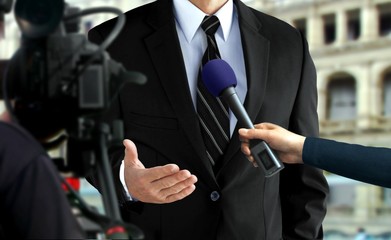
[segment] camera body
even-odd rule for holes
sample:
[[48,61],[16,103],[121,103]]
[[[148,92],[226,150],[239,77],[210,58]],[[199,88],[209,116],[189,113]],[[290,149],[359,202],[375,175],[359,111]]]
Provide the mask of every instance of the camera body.
[[42,121],[47,117],[55,121],[59,128],[69,128],[68,123],[80,116],[100,113],[108,107],[110,100],[114,93],[121,85],[121,81],[112,74],[114,78],[110,78],[113,63],[105,52],[98,56],[87,66],[85,64],[97,50],[97,46],[90,43],[81,34],[70,34],[63,36],[55,34],[43,39],[23,39],[22,46],[10,62],[7,78],[13,80],[7,83],[10,97],[15,100],[14,113],[18,119],[22,121],[29,115]]
[[[121,64],[111,59],[105,49],[108,45],[102,47],[88,41],[85,35],[77,33],[80,17],[92,12],[83,12],[69,6],[62,0],[41,0],[37,1],[25,0],[17,0],[15,6],[15,17],[22,34],[21,41],[21,46],[8,63],[8,67],[3,82],[3,97],[6,103],[11,99],[14,100],[14,107],[7,107],[17,120],[39,140],[43,140],[51,137],[64,129],[70,134],[74,133],[80,136],[78,118],[92,117],[97,116],[107,109],[115,95],[124,84],[131,83],[143,84],[146,80],[145,75],[126,71]],[[117,29],[117,35],[121,29]]]
[[[15,17],[21,31],[21,42],[20,47],[8,62],[2,84],[3,96],[7,109],[15,120],[26,129],[47,149],[56,148],[66,141],[67,146],[65,155],[55,161],[60,171],[71,172],[77,176],[84,176],[95,167],[96,162],[100,161],[102,144],[109,145],[118,144],[122,131],[110,131],[122,128],[122,121],[118,120],[110,126],[101,127],[106,123],[100,121],[102,113],[108,109],[117,92],[126,84],[142,84],[146,82],[146,77],[140,73],[127,71],[121,64],[111,59],[105,49],[121,30],[125,22],[120,10],[112,8],[98,8],[81,11],[68,5],[62,0],[18,0],[15,4]],[[78,25],[82,16],[106,11],[119,14],[118,23],[109,37],[99,45],[91,43],[84,34],[78,33]],[[105,143],[99,142],[102,134],[107,138]]]

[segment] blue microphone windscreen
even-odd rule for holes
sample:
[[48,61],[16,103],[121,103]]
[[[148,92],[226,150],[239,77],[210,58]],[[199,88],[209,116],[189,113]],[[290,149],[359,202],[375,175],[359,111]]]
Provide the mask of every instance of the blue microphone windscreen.
[[220,96],[223,90],[229,87],[235,87],[237,84],[236,76],[233,70],[228,63],[223,60],[219,59],[211,60],[204,65],[202,69],[202,78],[204,83],[206,87],[212,95],[216,96]]

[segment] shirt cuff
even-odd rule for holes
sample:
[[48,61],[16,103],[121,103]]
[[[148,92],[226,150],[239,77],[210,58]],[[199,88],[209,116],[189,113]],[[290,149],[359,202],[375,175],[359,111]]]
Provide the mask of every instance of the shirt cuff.
[[137,201],[137,199],[132,197],[130,194],[126,185],[125,179],[124,166],[124,160],[122,160],[120,167],[119,173],[119,177],[120,181],[122,184],[124,191],[125,195],[125,199],[128,201]]

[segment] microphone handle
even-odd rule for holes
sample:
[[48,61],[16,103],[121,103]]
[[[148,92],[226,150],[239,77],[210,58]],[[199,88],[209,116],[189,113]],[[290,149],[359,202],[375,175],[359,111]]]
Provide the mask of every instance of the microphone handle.
[[[284,167],[283,163],[279,160],[272,150],[265,141],[256,139],[258,140],[250,140],[250,147],[251,153],[256,163],[264,172],[266,177],[270,177],[281,171]],[[244,125],[244,127],[250,129],[254,129],[254,126],[246,111],[241,103],[234,87],[229,87],[224,89],[221,95],[225,100],[228,104],[230,108],[240,123]]]
[[245,128],[252,129],[254,128],[254,126],[246,111],[241,103],[234,87],[229,87],[225,89],[224,89],[221,95],[225,99],[229,106],[232,111],[240,123],[244,125]]

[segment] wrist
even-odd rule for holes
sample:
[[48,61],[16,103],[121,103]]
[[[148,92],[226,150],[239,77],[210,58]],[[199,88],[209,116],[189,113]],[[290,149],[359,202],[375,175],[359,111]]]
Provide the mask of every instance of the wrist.
[[297,163],[303,163],[302,157],[303,153],[303,148],[306,137],[302,136],[299,135],[297,141],[295,148],[296,152],[297,159]]

